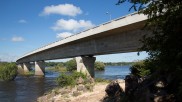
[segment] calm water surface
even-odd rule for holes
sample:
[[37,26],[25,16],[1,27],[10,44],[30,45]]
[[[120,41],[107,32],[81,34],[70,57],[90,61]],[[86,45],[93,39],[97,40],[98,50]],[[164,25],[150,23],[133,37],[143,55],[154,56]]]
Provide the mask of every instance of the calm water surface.
[[[45,77],[38,77],[32,76],[28,77],[22,76],[17,76],[15,80],[16,81],[6,82],[0,82],[0,102],[35,102],[38,97],[42,95],[47,91],[52,89],[57,86],[55,82],[56,77],[60,74],[59,73],[51,72],[46,72],[46,73]],[[97,71],[95,72],[95,76],[96,78],[113,79],[118,79],[118,78],[122,79],[127,75],[130,73],[129,68],[129,66],[106,66],[105,71]]]

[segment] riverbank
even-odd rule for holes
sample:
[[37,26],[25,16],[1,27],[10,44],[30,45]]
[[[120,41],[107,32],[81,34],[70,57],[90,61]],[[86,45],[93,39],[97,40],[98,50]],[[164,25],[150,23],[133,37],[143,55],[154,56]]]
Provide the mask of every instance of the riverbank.
[[[38,98],[37,101],[40,102],[51,102],[49,101],[54,102],[100,102],[105,97],[106,93],[105,91],[106,87],[109,83],[103,82],[98,82],[100,83],[95,83],[92,90],[88,91],[84,91],[84,90],[81,92],[76,93],[76,89],[78,89],[78,87],[70,89],[71,88],[66,88],[54,89],[49,93]],[[125,88],[125,81],[123,80],[118,80],[118,82],[120,86],[124,91]]]

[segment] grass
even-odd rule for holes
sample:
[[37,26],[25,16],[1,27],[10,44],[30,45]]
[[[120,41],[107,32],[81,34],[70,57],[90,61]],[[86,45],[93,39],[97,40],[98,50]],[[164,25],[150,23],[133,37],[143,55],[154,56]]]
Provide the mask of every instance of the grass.
[[52,67],[44,69],[46,70],[56,72],[67,72],[67,69],[65,67],[61,67],[57,68],[55,67]]
[[108,80],[101,78],[95,78],[95,82],[98,83],[110,83],[112,81]]

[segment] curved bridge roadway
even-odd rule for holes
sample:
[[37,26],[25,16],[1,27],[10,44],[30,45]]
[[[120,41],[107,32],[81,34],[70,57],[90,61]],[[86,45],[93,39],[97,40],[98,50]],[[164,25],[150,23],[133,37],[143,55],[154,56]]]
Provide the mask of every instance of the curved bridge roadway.
[[59,59],[76,57],[77,65],[77,71],[80,71],[85,72],[93,77],[94,77],[94,63],[96,58],[92,56],[97,55],[111,54],[118,53],[131,52],[138,51],[138,48],[142,46],[141,42],[138,40],[144,35],[151,34],[151,32],[146,30],[141,30],[144,26],[147,19],[147,16],[146,16],[142,14],[133,13],[126,16],[124,16],[120,18],[112,20],[108,22],[87,30],[81,32],[72,36],[66,38],[62,40],[57,41],[42,47],[23,56],[16,61],[20,69],[24,70],[22,71],[24,72],[29,71],[30,66],[30,62],[35,62],[35,75],[44,75],[44,61],[47,60]]

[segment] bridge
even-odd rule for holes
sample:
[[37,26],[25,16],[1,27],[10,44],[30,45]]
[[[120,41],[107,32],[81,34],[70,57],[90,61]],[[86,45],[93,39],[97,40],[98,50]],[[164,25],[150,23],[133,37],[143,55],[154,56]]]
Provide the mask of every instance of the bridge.
[[58,59],[71,58],[76,57],[77,67],[77,71],[81,71],[86,73],[91,76],[94,77],[94,63],[96,59],[94,56],[97,55],[101,55],[119,53],[132,52],[136,52],[142,45],[142,44],[139,40],[141,39],[143,35],[150,34],[151,34],[151,32],[146,30],[142,30],[146,22],[147,18],[148,17],[142,14],[133,13],[128,15],[127,15],[117,19],[115,19],[100,25],[87,30],[81,32],[77,34],[70,36],[66,38],[52,43],[37,49],[29,53],[28,53],[21,57],[16,61],[18,65],[19,69],[23,69],[25,71],[23,72],[29,71],[30,67],[30,62],[35,62],[35,75],[44,75],[45,65],[45,60],[51,60]]

